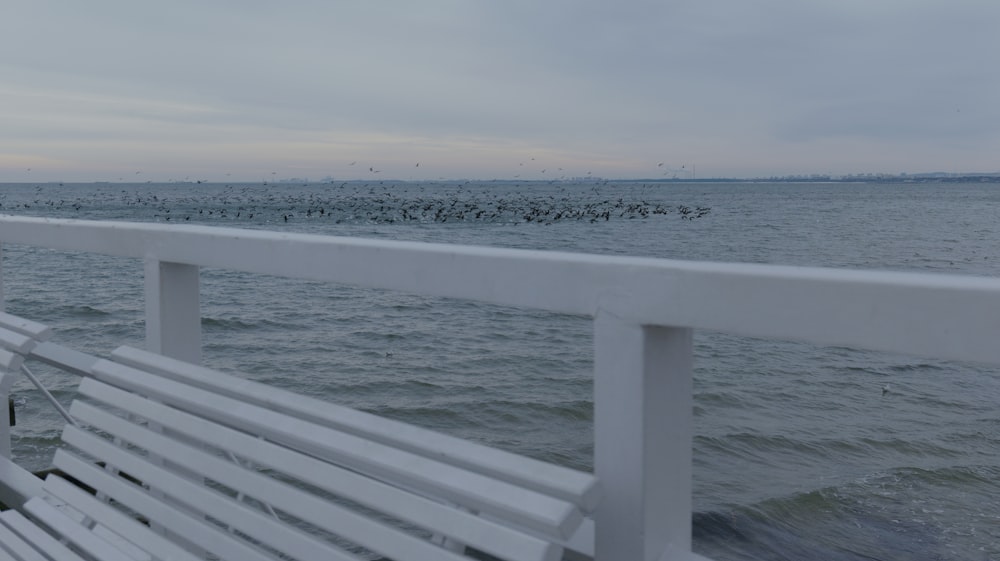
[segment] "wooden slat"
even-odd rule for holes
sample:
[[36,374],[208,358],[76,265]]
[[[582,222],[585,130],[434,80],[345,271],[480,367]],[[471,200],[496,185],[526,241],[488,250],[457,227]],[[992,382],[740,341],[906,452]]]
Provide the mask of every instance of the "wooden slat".
[[[0,561],[20,561],[21,557],[15,557],[13,552],[7,550],[4,546],[3,542],[0,541]],[[4,540],[2,534],[4,533],[0,532],[0,540]]]
[[[10,559],[22,561],[50,561],[34,547],[20,536],[10,527],[6,523],[6,512],[0,515],[0,559]],[[16,515],[17,511],[9,511]],[[31,523],[25,519],[25,523]]]
[[[19,557],[14,557],[13,553],[4,548],[2,541],[0,541],[0,561],[19,561]],[[0,540],[2,540],[4,536],[0,535]]]
[[21,354],[26,354],[31,348],[36,342],[30,337],[14,331],[0,327],[0,347],[9,351]]
[[91,355],[50,342],[41,342],[31,349],[30,357],[75,375],[86,377],[90,376],[90,370],[99,359]]
[[50,337],[52,332],[51,328],[43,324],[4,312],[0,312],[0,328],[5,329],[19,333],[37,341],[45,341]]
[[593,475],[518,455],[439,433],[276,388],[132,347],[121,346],[112,353],[112,358],[117,362],[159,374],[220,394],[313,422],[488,475],[494,478],[572,502],[589,513],[596,506],[600,494],[596,479]]
[[[283,524],[276,524],[273,518],[208,487],[153,464],[146,458],[139,457],[87,432],[68,426],[63,431],[63,441],[100,458],[119,469],[145,482],[153,489],[198,512],[206,514],[237,529],[245,534],[299,559],[330,559],[342,561],[358,561],[354,557],[302,531]],[[164,527],[184,535],[164,522]],[[76,472],[66,469],[67,473],[77,477]],[[205,547],[211,551],[215,549],[213,545]],[[59,467],[67,469],[58,463],[54,462]],[[118,498],[109,492],[110,497]]]
[[84,561],[81,557],[51,536],[51,535],[28,520],[17,511],[4,511],[0,516],[8,527],[14,530],[19,536],[52,559],[59,561]]
[[0,312],[0,327],[14,331],[32,338],[36,341],[44,341],[52,336],[52,328],[38,322],[5,312]]
[[[387,479],[428,494],[464,505],[474,510],[487,512],[520,525],[553,535],[558,539],[566,539],[582,520],[582,514],[571,504],[500,481],[374,442],[297,419],[256,406],[197,389],[109,361],[100,361],[95,366],[93,375],[100,380],[141,393],[208,418],[233,426],[382,479]],[[85,379],[80,387],[83,392],[90,381]]]
[[63,501],[89,518],[122,537],[134,545],[158,558],[182,561],[197,561],[199,558],[176,544],[167,540],[134,518],[113,508],[104,502],[58,476],[51,474],[46,479],[44,485],[45,491]]
[[10,373],[18,370],[23,362],[23,356],[19,354],[0,348],[0,371]]
[[[207,524],[203,518],[197,518],[149,494],[136,485],[111,475],[104,470],[60,448],[55,454],[53,464],[80,481],[144,516],[195,545],[216,554],[224,559],[236,559],[248,561],[275,561],[276,557],[269,555],[213,525]],[[205,488],[199,486],[199,493],[205,492]]]
[[581,557],[589,559],[594,559],[594,546],[595,532],[594,519],[585,517],[584,521],[571,538],[563,544],[566,550],[567,558],[573,551],[577,557]]
[[68,541],[85,553],[103,561],[134,561],[128,556],[72,519],[66,514],[57,509],[40,497],[35,497],[24,504],[25,511],[31,514],[34,518],[47,526],[60,536]]
[[32,497],[42,495],[42,480],[8,458],[0,456],[0,501],[9,507],[17,508]]
[[[279,471],[343,497],[452,538],[502,558],[539,561],[558,558],[559,548],[548,542],[464,511],[408,492],[251,436],[187,414],[110,386],[97,383],[89,385],[88,396],[105,401],[160,425],[170,427],[171,432],[229,451],[242,458]],[[81,421],[162,455],[181,451],[181,445],[162,436],[133,425],[118,427],[119,418],[78,400],[71,408],[74,416]],[[235,488],[235,482],[226,474],[238,468],[230,463],[184,446],[185,467]],[[273,499],[262,496],[260,484],[252,484],[241,491],[289,512],[298,504],[292,499],[292,507],[280,506],[290,498],[282,491]],[[327,523],[331,532],[343,533],[353,540],[358,535],[331,517],[324,516],[313,522],[322,527]],[[195,456],[212,465],[202,467],[194,463]],[[373,544],[360,543],[374,549],[384,541],[380,538]],[[381,552],[390,557],[397,555],[390,551]],[[408,551],[412,546],[402,544]]]

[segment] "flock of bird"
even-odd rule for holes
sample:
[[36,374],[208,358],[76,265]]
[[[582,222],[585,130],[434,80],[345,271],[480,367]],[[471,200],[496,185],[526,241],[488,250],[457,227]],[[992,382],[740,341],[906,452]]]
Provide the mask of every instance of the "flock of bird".
[[623,196],[607,196],[612,190],[582,189],[543,190],[508,188],[500,189],[478,188],[474,185],[432,186],[421,184],[379,184],[352,182],[305,189],[296,186],[272,185],[267,188],[256,185],[234,185],[219,189],[204,185],[182,189],[159,189],[152,187],[112,190],[75,198],[46,198],[40,189],[28,200],[8,200],[6,196],[0,197],[0,212],[43,213],[50,216],[95,217],[114,215],[144,217],[157,221],[183,221],[192,222],[243,221],[263,223],[320,220],[342,223],[461,223],[550,224],[569,221],[597,223],[615,220],[643,219],[673,215],[685,220],[694,220],[710,214],[710,207],[680,205]]

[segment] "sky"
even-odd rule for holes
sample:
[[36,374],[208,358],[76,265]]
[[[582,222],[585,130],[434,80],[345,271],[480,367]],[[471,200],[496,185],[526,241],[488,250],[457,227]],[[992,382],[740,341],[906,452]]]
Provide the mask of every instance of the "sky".
[[422,0],[212,0],[157,2],[137,0],[5,0],[0,8],[0,182],[88,181],[274,181],[302,178],[435,180],[440,179],[489,179],[770,177],[775,175],[1000,171],[1000,3],[995,0]]

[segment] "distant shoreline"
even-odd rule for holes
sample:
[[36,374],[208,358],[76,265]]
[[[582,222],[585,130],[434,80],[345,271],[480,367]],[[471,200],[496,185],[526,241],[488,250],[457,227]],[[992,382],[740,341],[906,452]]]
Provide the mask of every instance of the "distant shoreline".
[[621,182],[691,183],[832,183],[836,184],[849,183],[863,184],[880,183],[903,184],[911,183],[915,184],[932,183],[1000,183],[1000,174],[979,174],[975,175],[943,176],[868,176],[828,177],[794,177],[748,178],[744,179],[736,178],[676,179],[635,179],[611,180]]
[[360,179],[329,180],[287,179],[271,181],[250,180],[218,181],[150,181],[140,182],[118,181],[48,181],[36,182],[14,181],[0,181],[0,185],[129,185],[144,184],[167,185],[192,185],[196,184],[213,185],[241,185],[256,184],[282,186],[294,185],[351,184],[368,183],[391,184],[454,184],[461,185],[470,183],[485,184],[523,184],[527,183],[568,184],[642,183],[673,184],[785,183],[792,184],[930,184],[953,183],[1000,183],[1000,173],[986,174],[949,175],[941,174],[911,175],[856,175],[839,177],[823,176],[791,176],[760,178],[701,178],[697,179],[665,178],[652,178],[618,179],[594,177],[557,179],[466,179],[410,180],[385,178],[380,180]]

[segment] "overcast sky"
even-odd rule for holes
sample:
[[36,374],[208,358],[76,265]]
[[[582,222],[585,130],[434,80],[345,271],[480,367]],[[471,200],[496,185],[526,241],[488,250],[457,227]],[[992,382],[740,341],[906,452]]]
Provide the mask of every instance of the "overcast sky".
[[991,172],[1000,170],[1000,7],[998,0],[427,0],[173,0],[165,3],[134,0],[5,0],[0,7],[0,181],[188,180],[229,181],[333,176],[338,179],[550,178],[592,175],[607,177],[753,177],[805,173]]

